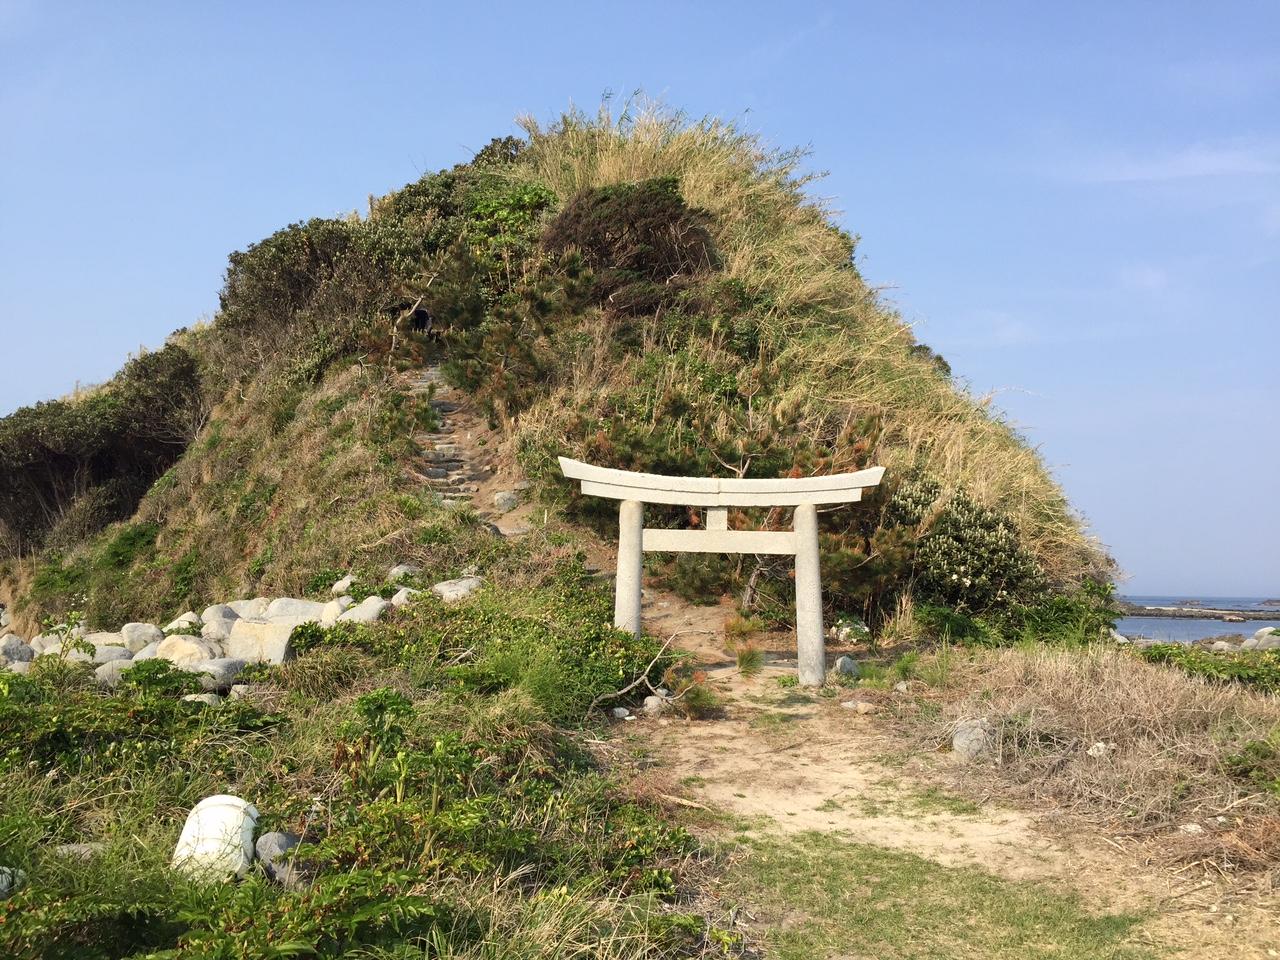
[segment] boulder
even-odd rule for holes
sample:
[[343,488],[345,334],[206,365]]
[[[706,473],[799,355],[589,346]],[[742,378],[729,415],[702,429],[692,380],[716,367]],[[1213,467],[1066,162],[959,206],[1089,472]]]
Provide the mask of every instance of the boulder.
[[834,668],[837,673],[850,677],[857,678],[860,674],[860,669],[856,660],[850,656],[842,655],[835,661]]
[[214,604],[206,608],[200,615],[201,624],[206,624],[212,620],[233,620],[241,618],[241,614],[229,604]]
[[181,699],[185,702],[199,703],[208,706],[219,706],[222,702],[222,697],[215,693],[211,692],[192,694],[184,695]]
[[48,634],[36,634],[29,642],[34,654],[38,656],[46,651],[51,644],[55,644],[59,642],[56,636]]
[[395,593],[390,601],[391,605],[395,607],[400,607],[410,602],[413,597],[421,593],[423,591],[410,587],[404,587]]
[[993,744],[989,721],[985,718],[971,718],[958,721],[954,729],[952,739],[952,749],[955,754],[966,761],[973,760],[991,752]]
[[375,595],[371,595],[360,603],[342,613],[338,618],[338,622],[372,623],[381,617],[392,606],[389,602]]
[[217,618],[204,621],[200,631],[200,635],[202,639],[214,641],[224,641],[229,637],[231,629],[234,623],[238,622],[239,618],[230,619],[226,618]]
[[625,719],[631,715],[631,711],[625,707],[620,706],[612,708],[611,715],[616,719]]
[[319,622],[324,612],[325,604],[317,601],[284,597],[273,600],[267,608],[266,617],[273,620],[293,619],[296,625],[302,622]]
[[241,619],[260,619],[266,616],[267,610],[271,602],[270,598],[262,597],[252,598],[252,599],[232,601],[227,604]]
[[201,800],[189,813],[176,846],[172,861],[174,867],[194,877],[208,881],[223,881],[236,877],[242,877],[248,872],[254,857],[254,833],[259,814],[253,806],[243,799],[230,795],[216,795]]
[[348,595],[336,598],[325,604],[323,612],[319,621],[322,627],[332,627],[343,613],[354,605],[354,599]]
[[164,627],[163,632],[167,634],[177,631],[177,632],[188,633],[192,629],[201,625],[200,616],[193,611],[187,611]]
[[35,653],[32,647],[15,634],[9,634],[0,639],[0,659],[11,662],[26,662],[34,659]]
[[507,513],[519,506],[520,500],[519,494],[514,491],[504,490],[495,492],[492,499],[495,509],[502,513]]
[[1274,627],[1264,627],[1257,631],[1252,638],[1255,642],[1253,648],[1259,650],[1280,649],[1280,630]]
[[21,887],[25,883],[26,873],[18,868],[0,867],[0,899],[6,898]]
[[396,583],[408,578],[414,577],[422,573],[422,568],[416,565],[407,563],[402,563],[392,567],[388,572],[387,577],[387,583]]
[[135,662],[156,658],[159,646],[159,642],[152,642],[133,654],[132,660]]
[[25,675],[29,673],[31,666],[31,661],[14,661],[7,663],[5,668],[10,672],[16,674]]
[[209,644],[196,637],[188,635],[174,635],[165,639],[157,646],[156,657],[168,661],[176,666],[185,667],[198,662],[213,659],[214,653]]
[[60,642],[54,642],[47,645],[38,656],[47,656],[64,657],[67,661],[93,663],[93,657],[82,650],[69,646],[64,650]]
[[669,707],[669,702],[666,698],[656,695],[651,695],[646,697],[643,703],[643,710],[646,714],[655,715],[665,712]]
[[228,699],[235,700],[244,699],[252,694],[254,687],[250,684],[233,684],[230,688],[228,695]]
[[293,879],[293,867],[287,854],[301,843],[301,837],[287,832],[266,832],[259,837],[255,846],[256,856],[268,878],[281,882],[287,882]]
[[120,633],[122,643],[131,653],[135,653],[153,642],[158,643],[164,639],[164,633],[158,626],[148,623],[135,622],[126,624],[121,628]]
[[108,689],[116,689],[120,684],[123,674],[134,666],[134,661],[129,659],[119,659],[106,662],[99,666],[94,671],[98,684]]
[[90,644],[95,649],[101,646],[112,646],[125,647],[126,645],[123,636],[117,632],[94,632],[83,637],[83,642]]
[[11,616],[7,608],[1,605],[0,606],[0,629],[8,628],[12,622]]
[[235,679],[244,669],[246,665],[245,660],[229,657],[219,657],[187,665],[184,669],[199,676],[202,689],[208,692],[219,692],[229,690]]
[[347,594],[353,585],[355,581],[354,575],[348,574],[332,584],[330,590],[331,595],[337,597]]
[[56,845],[53,849],[53,854],[58,857],[83,861],[88,861],[101,854],[107,850],[107,844],[101,842],[92,841]]
[[479,590],[483,583],[482,579],[476,576],[465,576],[463,577],[434,584],[431,588],[432,592],[447,603],[454,603],[462,600]]
[[110,646],[104,645],[96,648],[93,657],[94,664],[103,664],[117,660],[126,660],[130,659],[130,653],[124,646]]
[[1211,649],[1216,652],[1236,652],[1239,648],[1234,644],[1224,640],[1219,640],[1212,644]]
[[223,645],[226,656],[251,663],[262,662],[279,664],[293,657],[289,639],[296,624],[292,622],[266,622],[243,619],[234,624],[230,635]]

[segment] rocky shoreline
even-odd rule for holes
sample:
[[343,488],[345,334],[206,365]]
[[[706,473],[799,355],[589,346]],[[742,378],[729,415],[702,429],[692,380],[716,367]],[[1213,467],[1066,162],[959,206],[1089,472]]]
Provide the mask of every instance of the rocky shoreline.
[[1118,605],[1126,617],[1143,617],[1177,619],[1214,619],[1226,622],[1241,622],[1259,620],[1275,620],[1280,613],[1276,610],[1252,610],[1175,606],[1161,606],[1151,607],[1122,602]]

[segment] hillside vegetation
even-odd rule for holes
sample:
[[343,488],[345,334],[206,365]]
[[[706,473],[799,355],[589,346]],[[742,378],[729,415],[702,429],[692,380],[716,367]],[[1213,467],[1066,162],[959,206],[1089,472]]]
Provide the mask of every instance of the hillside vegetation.
[[[653,106],[617,118],[570,113],[548,127],[526,122],[527,138],[497,140],[470,161],[372,201],[367,215],[296,223],[231,257],[219,311],[210,325],[177,332],[164,350],[135,359],[111,382],[87,397],[45,403],[0,420],[0,544],[10,557],[2,593],[26,625],[80,604],[95,621],[167,617],[212,595],[298,592],[315,572],[409,556],[432,563],[440,552],[420,540],[430,501],[402,479],[413,431],[430,426],[430,409],[404,394],[396,370],[434,359],[487,408],[548,503],[587,523],[608,523],[602,507],[573,500],[553,464],[559,453],[635,470],[757,477],[795,476],[888,466],[886,488],[867,504],[824,514],[824,565],[832,612],[859,615],[876,626],[908,596],[1018,625],[1049,597],[1108,580],[1109,562],[1088,537],[1035,451],[989,408],[954,381],[947,366],[869,288],[856,269],[854,241],[811,196],[798,154],[773,152],[729,123],[689,120]],[[749,607],[785,620],[790,584],[785,566],[746,558],[668,561],[664,572],[692,596],[740,589]],[[426,305],[443,335],[428,342],[400,328],[409,306]],[[756,511],[733,522],[771,527],[787,518]],[[658,524],[698,523],[696,515],[654,510]]]

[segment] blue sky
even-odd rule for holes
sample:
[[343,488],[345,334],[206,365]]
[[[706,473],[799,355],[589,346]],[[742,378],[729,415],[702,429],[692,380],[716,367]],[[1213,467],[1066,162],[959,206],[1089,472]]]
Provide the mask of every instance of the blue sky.
[[808,145],[847,228],[861,235],[861,267],[963,378],[1021,426],[1130,576],[1127,592],[1280,594],[1280,5],[1269,3],[876,4],[362,3],[85,4],[0,0],[0,413],[110,376],[129,352],[213,311],[227,254],[296,219],[362,209],[368,197],[465,158],[525,112],[547,119],[571,103],[593,108],[605,92],[644,90],[692,113],[735,117],[779,146]]

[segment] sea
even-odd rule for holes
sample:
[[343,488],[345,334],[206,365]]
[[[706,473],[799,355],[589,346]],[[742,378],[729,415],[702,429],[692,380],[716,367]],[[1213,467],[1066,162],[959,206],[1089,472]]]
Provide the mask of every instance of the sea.
[[1202,639],[1235,635],[1249,637],[1258,630],[1268,626],[1280,628],[1280,607],[1266,604],[1264,597],[1183,596],[1121,596],[1122,600],[1137,605],[1151,607],[1200,607],[1217,610],[1275,612],[1275,619],[1258,620],[1252,619],[1242,622],[1225,622],[1219,619],[1144,617],[1124,617],[1117,621],[1116,630],[1126,637],[1145,637],[1166,642],[1189,643]]

